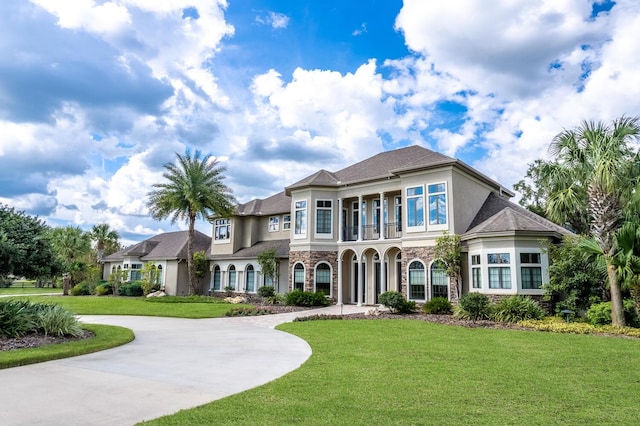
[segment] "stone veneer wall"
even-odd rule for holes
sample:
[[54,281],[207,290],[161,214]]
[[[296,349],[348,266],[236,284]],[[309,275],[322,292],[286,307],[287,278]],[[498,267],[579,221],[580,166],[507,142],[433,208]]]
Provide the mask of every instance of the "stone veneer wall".
[[[412,247],[402,249],[401,261],[402,265],[401,284],[403,295],[408,299],[407,275],[409,263],[415,260],[419,259],[423,261],[427,269],[430,265],[433,259],[433,255],[434,247]],[[451,304],[457,304],[459,296],[455,283],[451,278],[449,281],[449,291]],[[428,269],[426,271],[427,277],[427,285],[430,285],[430,274]]]
[[337,300],[337,284],[338,280],[337,273],[337,251],[314,251],[310,252],[289,252],[289,259],[288,288],[290,292],[293,287],[293,268],[296,263],[302,262],[305,268],[305,281],[304,290],[314,292],[314,276],[315,266],[320,262],[326,262],[330,264],[332,271],[332,275],[331,279],[332,285],[332,298]]

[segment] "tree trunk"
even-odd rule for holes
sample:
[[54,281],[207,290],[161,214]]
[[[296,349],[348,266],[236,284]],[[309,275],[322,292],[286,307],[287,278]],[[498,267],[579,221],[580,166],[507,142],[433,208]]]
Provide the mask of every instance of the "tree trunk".
[[195,235],[195,215],[190,215],[189,220],[188,238],[187,245],[187,261],[189,280],[189,295],[193,295],[197,294],[196,285],[196,278],[193,257],[194,251],[193,247]]
[[609,279],[612,307],[612,325],[622,327],[626,325],[621,291],[617,275],[615,266],[611,264],[609,260],[607,260],[607,274]]

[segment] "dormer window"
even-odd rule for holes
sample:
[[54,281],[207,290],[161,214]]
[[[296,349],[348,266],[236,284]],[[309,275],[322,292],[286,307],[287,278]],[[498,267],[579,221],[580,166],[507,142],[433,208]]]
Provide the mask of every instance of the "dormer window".
[[214,241],[229,241],[231,232],[231,219],[216,219],[214,222]]

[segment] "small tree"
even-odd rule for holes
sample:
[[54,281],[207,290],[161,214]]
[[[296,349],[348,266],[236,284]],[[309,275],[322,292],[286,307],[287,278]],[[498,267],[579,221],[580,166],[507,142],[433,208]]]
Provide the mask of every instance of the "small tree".
[[142,270],[142,276],[141,285],[145,296],[152,292],[155,289],[159,287],[159,275],[157,267],[152,263],[146,263]]
[[117,297],[119,287],[124,283],[129,273],[129,269],[118,269],[117,271],[109,275],[109,283],[112,285],[113,295]]
[[206,257],[206,253],[203,251],[198,251],[194,253],[194,261],[195,275],[199,285],[196,289],[196,294],[199,294],[202,288],[202,284],[201,280],[206,274],[208,265],[208,261]]
[[436,238],[436,244],[434,250],[434,257],[443,263],[446,274],[454,281],[456,290],[456,299],[460,298],[462,291],[462,273],[461,256],[460,239],[459,235],[451,235],[445,231],[442,236]]
[[262,273],[265,279],[270,278],[272,281],[274,288],[277,288],[278,263],[278,259],[276,253],[274,249],[268,249],[261,252],[258,256],[257,261],[261,268]]

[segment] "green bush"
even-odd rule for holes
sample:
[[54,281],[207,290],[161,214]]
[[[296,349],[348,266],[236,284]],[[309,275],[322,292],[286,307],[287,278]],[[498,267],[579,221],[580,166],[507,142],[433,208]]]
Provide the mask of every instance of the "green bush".
[[92,289],[91,287],[88,283],[84,282],[76,285],[71,289],[71,295],[74,296],[81,296],[92,295]]
[[0,336],[7,337],[20,337],[30,333],[34,332],[37,326],[35,311],[31,302],[19,300],[0,301]]
[[104,283],[96,286],[95,291],[95,295],[100,296],[109,295],[113,294],[113,288],[112,284],[108,283]]
[[76,337],[81,335],[83,331],[81,325],[72,313],[59,305],[39,305],[44,307],[38,311],[37,315],[38,331],[44,333],[45,335],[62,336],[72,336]]
[[268,309],[264,309],[241,307],[236,307],[238,308],[233,308],[226,312],[225,316],[229,317],[246,316],[252,316],[267,315],[275,313]]
[[459,302],[454,311],[455,316],[462,319],[469,319],[475,321],[482,319],[488,319],[491,314],[491,306],[489,298],[486,295],[478,293],[467,293],[460,298]]
[[138,282],[132,282],[134,283],[125,284],[119,287],[117,291],[117,295],[119,296],[138,297],[143,296],[144,293],[141,284]]
[[443,297],[434,297],[423,305],[423,311],[427,314],[447,315],[452,313],[452,306],[450,302],[447,298]]
[[[612,323],[611,302],[604,302],[592,304],[586,313],[587,320],[593,325],[609,325]],[[640,323],[634,303],[631,299],[626,299],[624,302],[624,314],[627,325],[633,327],[639,327]]]
[[519,321],[533,319],[539,319],[543,317],[544,313],[538,302],[528,297],[520,295],[514,295],[503,299],[494,306],[491,318],[496,321],[502,322],[515,323]]
[[260,297],[267,298],[272,297],[276,294],[275,289],[273,286],[263,286],[258,288],[257,293]]
[[416,308],[416,301],[409,301],[405,299],[402,293],[395,291],[388,291],[379,295],[378,302],[383,305],[390,309],[390,311],[395,313],[402,314],[406,314],[410,313],[415,312]]
[[0,277],[0,288],[8,288],[12,286],[13,282],[14,281],[10,279],[5,277]]
[[320,292],[315,293],[299,290],[294,290],[285,296],[285,305],[296,306],[310,307],[319,306],[328,306],[330,302],[326,297],[324,293]]

